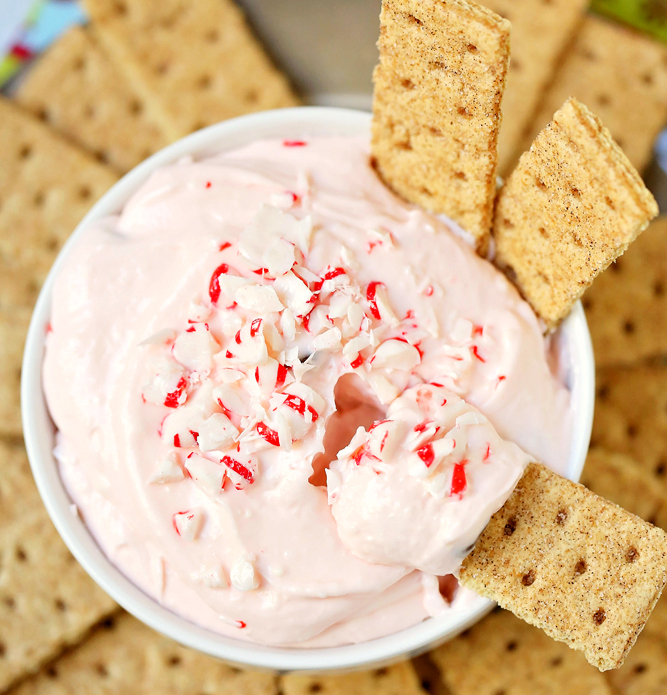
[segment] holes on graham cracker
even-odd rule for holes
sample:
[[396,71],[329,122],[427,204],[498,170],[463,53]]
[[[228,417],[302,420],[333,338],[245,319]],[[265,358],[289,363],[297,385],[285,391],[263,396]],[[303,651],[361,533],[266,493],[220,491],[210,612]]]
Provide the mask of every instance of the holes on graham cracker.
[[6,646],[4,642],[0,641],[0,658],[4,657],[5,656],[7,651]]
[[25,550],[22,546],[20,546],[20,545],[16,547],[15,552],[15,556],[18,562],[27,562],[28,560],[28,556]]
[[523,575],[521,581],[522,585],[526,587],[531,586],[535,582],[536,576],[536,572],[532,569]]
[[542,237],[548,240],[549,238],[549,236],[545,228],[543,227],[539,227],[538,230]]
[[167,61],[162,61],[155,66],[154,70],[157,75],[164,75],[169,71],[170,65]]
[[545,183],[541,180],[541,179],[537,178],[535,180],[535,184],[538,189],[543,191],[547,188]]
[[609,196],[605,196],[605,202],[608,207],[612,210],[614,210],[616,209],[614,204],[610,197]]
[[55,665],[50,665],[46,670],[45,672],[47,677],[51,679],[55,679],[59,677],[59,673]]
[[2,600],[4,604],[9,610],[13,610],[15,608],[16,604],[16,603],[15,599],[11,596],[5,596]]
[[505,526],[503,531],[505,536],[511,536],[515,531],[517,527],[517,521],[516,517],[510,517],[507,522]]
[[429,70],[441,70],[445,68],[446,67],[444,63],[440,61],[429,61],[428,66]]
[[376,669],[373,673],[374,677],[379,678],[381,678],[387,675],[388,675],[389,671],[388,668],[378,668],[380,669]]
[[463,172],[458,171],[453,173],[454,178],[459,179],[457,180],[467,181],[467,177],[465,173]]
[[632,423],[629,423],[626,428],[626,433],[629,438],[632,439],[636,437],[638,433],[638,429],[636,425]]
[[130,101],[128,107],[128,111],[131,115],[135,116],[139,116],[143,112],[144,108],[142,103],[138,99],[134,99]]
[[414,24],[418,25],[419,26],[423,26],[423,22],[411,14],[407,14],[407,19]]
[[647,668],[647,664],[641,663],[634,666],[633,671],[636,674],[640,674],[646,671],[648,667]]
[[583,58],[592,62],[596,61],[597,60],[597,56],[594,51],[589,48],[585,47],[583,47],[580,52]]
[[593,615],[593,621],[595,625],[600,626],[606,619],[606,614],[603,608],[599,608]]
[[109,672],[105,664],[101,662],[99,662],[95,665],[95,669],[98,674],[103,678],[107,678],[109,676]]
[[25,160],[31,157],[33,153],[32,145],[26,143],[21,146],[19,150],[19,159]]
[[477,53],[478,51],[478,49],[476,45],[469,43],[468,43],[466,47],[467,51],[471,53]]
[[207,90],[211,88],[213,82],[212,77],[208,74],[204,74],[198,78],[197,83],[197,87],[202,90]]
[[323,686],[322,685],[322,684],[318,682],[314,682],[309,685],[308,692],[313,693],[317,693],[321,691]]
[[119,16],[123,16],[127,14],[127,7],[126,3],[121,0],[117,0],[114,4],[114,10]]
[[560,509],[557,514],[555,518],[555,520],[556,524],[560,525],[564,525],[568,517],[568,511],[565,509]]
[[87,200],[91,197],[92,193],[92,192],[89,186],[85,185],[84,185],[79,188],[78,193],[79,198],[83,200]]
[[256,104],[259,100],[259,95],[256,90],[252,89],[247,91],[244,96],[244,100],[249,104]]
[[33,204],[38,208],[43,206],[45,201],[45,195],[43,191],[38,191],[34,194],[33,199]]
[[65,601],[61,598],[57,598],[54,602],[54,605],[58,611],[62,612],[66,612],[67,610],[67,605]]
[[581,194],[580,190],[575,187],[572,187],[571,189],[571,193],[574,197],[578,198],[582,195]]
[[607,106],[611,103],[611,99],[609,95],[605,94],[600,94],[596,99],[598,105],[602,107],[606,107]]
[[587,569],[587,564],[583,558],[578,560],[575,566],[574,571],[574,577],[579,576],[585,573]]
[[648,85],[652,85],[654,81],[654,78],[652,73],[645,73],[641,76],[641,80],[644,84]]
[[509,641],[506,645],[506,651],[511,652],[515,651],[517,649],[518,645],[517,641],[511,640],[513,641]]
[[639,557],[639,552],[634,546],[630,546],[626,552],[625,559],[627,563],[632,563],[636,562]]
[[400,81],[401,86],[405,89],[410,90],[414,89],[415,85],[410,79],[406,78],[405,78]]
[[95,117],[95,106],[92,104],[86,104],[83,108],[83,114],[86,118],[91,119]]
[[654,296],[659,297],[663,296],[665,292],[665,288],[664,283],[660,280],[656,280],[653,285],[653,292]]
[[168,666],[172,667],[176,667],[180,665],[182,660],[180,656],[175,654],[168,657],[166,662]]
[[457,108],[457,113],[462,116],[468,118],[470,118],[472,115],[469,110],[465,107],[460,106],[458,107]]
[[104,150],[97,150],[94,154],[97,161],[103,164],[107,164],[110,160],[109,153]]
[[205,40],[210,43],[216,43],[219,39],[219,33],[217,29],[212,29],[208,31],[207,31],[204,36]]
[[635,331],[635,325],[633,321],[631,320],[626,320],[623,325],[623,332],[629,335],[634,333]]
[[551,660],[549,665],[553,668],[559,667],[563,662],[563,658],[560,656],[556,656],[558,657],[555,657]]
[[659,477],[663,477],[665,474],[667,470],[667,466],[665,462],[661,460],[656,466],[654,470],[656,476]]
[[72,69],[75,71],[80,72],[84,70],[86,66],[86,59],[82,56],[77,56],[72,63]]
[[100,628],[110,631],[115,630],[116,626],[116,621],[115,617],[111,616],[100,623]]
[[509,69],[516,72],[520,72],[522,70],[522,66],[521,62],[516,59],[510,59]]

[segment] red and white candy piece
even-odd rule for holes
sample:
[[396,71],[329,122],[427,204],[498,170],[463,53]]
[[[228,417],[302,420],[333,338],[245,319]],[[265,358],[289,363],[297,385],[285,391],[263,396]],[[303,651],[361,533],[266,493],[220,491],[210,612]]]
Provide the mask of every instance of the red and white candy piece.
[[398,326],[400,322],[394,313],[389,302],[384,284],[380,282],[375,281],[368,284],[366,295],[366,299],[370,309],[370,314],[377,320],[383,321],[392,327]]
[[232,586],[239,591],[250,591],[258,588],[260,584],[258,577],[252,562],[252,557],[242,555],[233,563],[230,569],[230,578]]
[[165,484],[177,482],[183,480],[185,476],[183,470],[179,464],[178,457],[174,452],[172,452],[159,461],[148,481],[151,484]]
[[226,471],[220,464],[207,459],[200,455],[192,452],[185,460],[184,465],[190,476],[196,483],[199,488],[209,495],[215,495],[222,492]]
[[197,442],[200,450],[206,452],[216,450],[225,450],[232,447],[238,434],[238,430],[230,420],[224,413],[215,413],[203,421],[199,427],[199,436]]
[[181,364],[189,370],[204,373],[210,372],[212,365],[212,358],[214,353],[219,351],[220,347],[211,334],[209,326],[203,323],[192,324],[174,340],[172,351],[174,358]]
[[186,370],[171,359],[164,359],[157,366],[155,375],[143,386],[142,395],[146,402],[156,405],[162,405],[172,408],[177,408],[187,400],[189,385],[186,376]]
[[249,416],[252,411],[249,394],[243,389],[240,384],[222,384],[214,388],[212,392],[212,399],[222,408],[224,413],[233,421],[237,421],[241,418]]
[[413,369],[420,364],[421,360],[420,354],[416,347],[404,341],[393,339],[389,339],[380,344],[371,359],[371,364],[373,368],[379,368],[408,371]]
[[232,450],[221,457],[221,462],[226,468],[226,474],[236,489],[239,490],[243,489],[254,482],[257,470],[257,463],[254,457],[242,454],[236,450]]
[[235,292],[235,300],[239,306],[245,309],[261,315],[281,311],[284,307],[273,287],[267,285],[253,284],[249,284],[241,287]]
[[307,315],[311,310],[313,306],[312,302],[313,294],[307,284],[301,278],[290,271],[276,278],[273,287],[283,305],[290,309],[292,313],[295,317]]
[[172,524],[177,534],[185,540],[192,541],[196,540],[199,536],[206,519],[206,515],[204,511],[197,508],[183,511],[175,513],[172,517]]

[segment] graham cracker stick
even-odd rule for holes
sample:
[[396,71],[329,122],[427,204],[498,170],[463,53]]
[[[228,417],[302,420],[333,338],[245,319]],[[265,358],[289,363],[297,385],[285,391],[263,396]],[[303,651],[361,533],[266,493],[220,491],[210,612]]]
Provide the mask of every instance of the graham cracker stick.
[[480,252],[484,253],[487,247],[496,187],[497,142],[500,123],[500,107],[509,55],[509,23],[485,8],[460,0],[383,0],[379,43],[380,61],[374,73],[372,152],[379,173],[386,183],[404,198],[434,212],[449,216],[473,236]]
[[655,140],[667,120],[667,48],[661,43],[621,25],[589,14],[584,20],[573,43],[566,52],[524,134],[513,157],[515,162],[538,133],[550,120],[555,110],[567,99],[573,96],[590,106],[608,127],[614,139],[623,150],[634,167],[641,172],[650,161]]
[[463,564],[460,574],[461,584],[497,602],[527,622],[541,628],[551,637],[583,652],[588,661],[603,671],[619,667],[643,628],[667,581],[667,534],[619,507],[602,499],[584,487],[555,474],[540,464],[530,464],[508,502],[494,515]]
[[4,691],[14,681],[37,670],[42,663],[53,658],[67,646],[80,640],[92,625],[116,609],[116,605],[88,576],[71,555],[53,527],[37,493],[23,447],[0,442],[0,491],[3,512],[0,518],[0,558],[2,562],[0,576],[0,690]]
[[620,453],[630,457],[650,480],[654,493],[667,502],[667,367],[662,363],[652,364],[642,364],[632,367],[599,369],[597,373],[597,394],[592,439],[595,446]]
[[614,695],[602,674],[585,661],[584,656],[551,639],[541,631],[520,620],[507,611],[497,609],[487,617],[459,636],[430,653],[431,659],[438,665],[445,685],[453,695],[497,695],[502,692],[518,695],[561,695],[565,692],[569,695]]
[[48,666],[36,676],[27,680],[13,691],[11,695],[61,695],[65,693],[82,693],[100,695],[117,695],[121,693],[136,695],[200,695],[204,693],[219,695],[278,695],[275,675],[256,671],[244,671],[230,666],[217,659],[184,647],[157,633],[122,611],[110,618],[97,628],[90,638]]
[[174,139],[213,123],[250,112],[297,105],[298,101],[284,76],[272,64],[262,48],[251,33],[240,10],[232,0],[201,0],[185,3],[174,0],[85,0],[84,5],[89,13],[94,27],[109,55],[128,81],[145,102],[151,113],[169,137]]
[[637,363],[643,359],[667,354],[667,217],[660,217],[653,221],[622,257],[610,266],[609,270],[598,277],[582,299],[592,339],[597,367]]
[[22,432],[20,405],[20,387],[21,369],[24,345],[30,319],[31,310],[24,308],[0,309],[0,435],[11,436],[19,436]]
[[168,140],[159,127],[149,117],[142,99],[132,90],[123,76],[100,48],[89,29],[78,26],[68,30],[31,68],[26,78],[20,85],[15,97],[22,106],[45,119],[48,124],[92,154],[118,171],[124,173],[167,144]]
[[495,212],[493,233],[496,244],[496,261],[514,276],[519,289],[550,328],[555,327],[569,312],[572,306],[599,273],[621,254],[658,212],[657,204],[628,160],[599,120],[585,106],[570,98],[554,116],[553,120],[538,136],[528,152],[524,153],[499,194]]
[[[548,84],[570,42],[578,31],[588,5],[587,0],[561,0],[547,3],[542,0],[482,0],[482,4],[511,22],[511,54],[506,87],[502,102],[502,126],[500,130],[498,145],[499,156],[498,171],[500,176],[507,176],[516,160],[515,155]],[[566,94],[551,111],[550,115],[570,95]]]
[[664,634],[647,631],[642,634],[623,667],[607,674],[608,681],[618,695],[663,695],[667,690],[667,640]]

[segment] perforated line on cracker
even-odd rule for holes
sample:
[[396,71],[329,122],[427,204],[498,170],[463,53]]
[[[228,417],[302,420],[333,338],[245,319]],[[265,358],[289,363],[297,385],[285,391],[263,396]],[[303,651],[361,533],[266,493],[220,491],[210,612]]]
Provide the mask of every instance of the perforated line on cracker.
[[655,493],[667,500],[667,367],[662,361],[628,367],[599,369],[596,376],[597,384],[597,394],[592,439],[596,446],[630,456],[650,479]]
[[0,236],[0,269],[2,276],[0,283],[0,307],[10,310],[16,307],[31,307],[39,289],[61,246],[91,206],[118,179],[114,172],[56,134],[44,124],[5,99],[0,97]]
[[565,692],[569,695],[614,695],[603,675],[587,662],[584,656],[551,639],[541,631],[503,610],[497,609],[464,633],[431,652],[430,656],[439,668],[445,685],[453,695],[497,695],[502,692],[518,695],[561,695]]
[[58,536],[42,505],[35,487],[23,446],[0,443],[0,492],[3,501],[0,522],[0,556],[3,562],[0,583],[0,689],[4,691],[12,682],[38,669],[42,663],[55,657],[67,646],[80,640],[93,624],[116,609],[114,602],[92,581],[74,559]]
[[567,99],[573,96],[591,107],[605,124],[634,167],[642,171],[650,161],[655,140],[667,120],[667,48],[659,42],[619,24],[602,19],[594,15],[587,15],[574,41],[565,54],[523,136],[512,159],[516,161],[538,133],[550,120],[555,110]]
[[324,695],[349,695],[353,693],[361,695],[423,695],[424,691],[421,686],[413,665],[408,661],[396,664],[382,668],[346,674],[330,675],[285,675],[280,680],[280,691],[286,695],[310,695],[315,692]]
[[105,163],[123,174],[169,142],[161,130],[147,115],[145,105],[139,96],[131,89],[123,76],[100,48],[89,29],[77,26],[66,32],[31,68],[26,78],[20,85],[15,97],[20,104],[43,119],[51,126]]
[[473,236],[481,253],[487,248],[494,199],[500,107],[509,55],[509,23],[485,8],[459,0],[384,0],[381,13],[380,60],[374,74],[372,152],[379,174],[390,187],[404,198],[434,212],[447,214]]
[[460,575],[462,585],[496,601],[527,622],[541,628],[551,637],[583,652],[589,662],[603,670],[620,667],[660,596],[667,579],[667,534],[617,506],[602,499],[582,486],[556,475],[540,464],[530,464],[508,502],[494,515],[463,564]]
[[597,366],[628,365],[647,359],[667,354],[667,217],[660,217],[653,221],[621,258],[595,280],[582,299],[592,340]]
[[524,154],[498,195],[493,228],[497,263],[510,271],[519,289],[548,326],[553,328],[569,313],[573,305],[597,275],[619,256],[658,213],[657,204],[637,173],[601,122],[585,106],[570,98],[554,116],[553,120],[538,136],[528,152]]
[[142,97],[151,113],[170,138],[175,139],[200,128],[233,117],[256,111],[297,105],[298,101],[285,76],[275,68],[247,25],[240,9],[232,0],[202,0],[186,3],[169,0],[85,0],[84,4],[91,17],[93,26],[109,55],[132,86]]
[[[506,87],[502,102],[502,126],[500,130],[498,145],[499,155],[498,174],[504,177],[510,172],[518,157],[516,153],[543,95],[545,89],[574,36],[578,31],[588,4],[585,0],[561,0],[547,3],[542,0],[482,0],[482,4],[511,22],[511,54]],[[566,94],[551,110],[550,114],[570,95]]]
[[276,677],[271,674],[255,671],[242,671],[214,658],[184,647],[152,630],[127,614],[121,612],[99,627],[91,637],[14,690],[11,695],[60,695],[64,693],[94,693],[98,695],[116,695],[121,692],[136,695],[200,695],[205,692],[220,695],[277,695]]

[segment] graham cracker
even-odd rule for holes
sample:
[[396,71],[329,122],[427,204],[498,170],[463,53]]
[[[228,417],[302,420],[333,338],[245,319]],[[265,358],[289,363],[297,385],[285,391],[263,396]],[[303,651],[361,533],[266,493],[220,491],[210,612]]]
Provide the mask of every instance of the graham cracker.
[[641,172],[650,161],[655,139],[667,120],[667,48],[662,44],[617,23],[588,14],[572,45],[564,56],[556,73],[528,127],[515,154],[515,160],[528,147],[536,135],[550,120],[553,113],[565,99],[573,96],[592,107],[609,129],[614,139],[623,150],[634,167]]
[[58,536],[39,500],[22,446],[0,443],[0,489],[2,509],[0,520],[0,690],[4,691],[14,681],[37,670],[41,664],[57,655],[67,646],[80,640],[91,626],[116,608],[114,603],[88,576],[74,559]]
[[30,309],[18,308],[16,309],[0,309],[0,435],[11,436],[21,436],[22,430],[20,408],[20,387],[21,369],[25,339],[30,319]]
[[514,695],[560,695],[565,692],[569,695],[614,695],[603,675],[589,664],[582,655],[551,639],[542,632],[503,610],[496,610],[469,630],[430,653],[430,657],[439,667],[444,683],[452,695],[497,695],[504,692]]
[[494,222],[497,263],[512,274],[519,289],[550,328],[555,327],[569,312],[572,306],[599,273],[621,254],[658,212],[657,204],[637,173],[597,117],[575,99],[569,99],[554,116],[553,120],[537,137],[529,151],[525,153],[499,193]]
[[323,695],[423,695],[415,669],[408,660],[388,667],[340,675],[291,675],[283,676],[280,680],[280,692],[284,695],[310,695],[317,692]]
[[31,306],[36,291],[40,286],[63,243],[95,201],[118,179],[115,173],[57,135],[46,126],[0,96],[0,230],[0,258],[3,265],[21,278],[24,289],[7,289],[14,286],[4,282],[0,287],[0,305],[5,306],[21,298],[24,306]]
[[667,366],[659,363],[619,368],[611,367],[597,370],[597,394],[592,436],[592,445],[624,454],[632,458],[651,479],[655,493],[667,500]]
[[137,695],[208,695],[278,695],[275,675],[253,671],[242,671],[214,658],[184,647],[155,632],[124,612],[120,612],[101,625],[91,637],[12,691],[12,695],[61,695],[65,693],[93,693],[97,695],[117,695],[122,692]]
[[200,0],[186,4],[180,0],[85,0],[83,4],[89,13],[95,29],[108,53],[134,90],[139,94],[168,137],[174,139],[222,120],[256,111],[298,105],[298,100],[284,76],[273,65],[250,31],[240,9],[230,0]]
[[623,667],[606,675],[615,692],[619,695],[663,695],[667,690],[667,641],[664,636],[658,635],[647,630],[640,637]]
[[626,454],[613,453],[597,448],[592,448],[589,452],[580,482],[598,495],[609,500],[654,525],[667,531],[667,497],[661,487],[656,486],[652,475]]
[[[499,133],[498,148],[499,155],[498,172],[500,176],[507,176],[516,160],[515,153],[524,137],[524,132],[529,125],[546,87],[562,58],[563,53],[574,37],[583,19],[588,4],[587,0],[560,0],[548,2],[541,0],[482,0],[482,4],[511,22],[511,54],[505,92],[502,101],[502,126]],[[556,106],[551,113],[566,99],[567,95]]]
[[497,142],[500,123],[500,108],[509,56],[509,23],[487,9],[461,0],[383,0],[379,43],[380,61],[375,70],[372,139],[372,152],[378,173],[389,186],[402,197],[433,212],[446,214],[473,236],[481,253],[487,248],[496,188]]
[[667,354],[667,217],[660,217],[653,221],[622,257],[609,267],[609,271],[602,274],[596,279],[582,300],[591,334],[597,366],[631,364],[646,358]]
[[20,85],[15,97],[22,106],[44,120],[52,127],[119,172],[124,173],[167,144],[169,139],[150,118],[142,98],[134,91],[101,49],[89,29],[77,26],[67,32],[32,66],[25,79]]
[[507,502],[492,518],[463,564],[460,573],[461,584],[497,602],[527,622],[541,628],[551,637],[583,652],[587,660],[602,671],[619,667],[641,631],[667,580],[667,534],[619,507],[604,500],[582,486],[559,476],[540,464],[530,464]]

